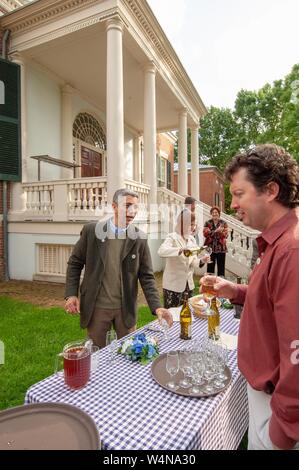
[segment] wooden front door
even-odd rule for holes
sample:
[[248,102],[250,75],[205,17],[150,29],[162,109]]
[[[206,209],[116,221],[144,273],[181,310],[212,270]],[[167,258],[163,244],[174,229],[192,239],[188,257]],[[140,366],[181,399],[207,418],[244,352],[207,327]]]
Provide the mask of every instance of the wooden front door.
[[102,155],[95,151],[87,148],[81,145],[81,177],[91,177],[102,176]]

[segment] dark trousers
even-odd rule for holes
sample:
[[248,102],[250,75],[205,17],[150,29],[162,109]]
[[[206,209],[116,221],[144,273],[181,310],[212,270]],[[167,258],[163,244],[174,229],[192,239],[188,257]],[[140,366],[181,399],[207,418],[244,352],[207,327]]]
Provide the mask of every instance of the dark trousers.
[[136,327],[128,328],[125,325],[122,318],[122,313],[120,309],[110,310],[95,308],[95,309],[90,322],[88,325],[87,330],[89,338],[93,340],[94,344],[102,348],[106,346],[106,335],[113,325],[118,339],[119,339],[128,334],[135,331]]
[[225,274],[225,258],[226,254],[225,252],[223,253],[212,253],[211,256],[211,260],[212,262],[207,264],[207,272],[212,274],[215,273],[215,265],[217,262],[217,275],[220,276],[224,276]]
[[163,289],[164,307],[168,309],[168,308],[177,307],[183,304],[184,300],[184,294],[188,292],[188,298],[192,297],[194,292],[194,290],[189,290],[188,283],[187,284],[184,291],[182,292],[176,292],[165,289]]

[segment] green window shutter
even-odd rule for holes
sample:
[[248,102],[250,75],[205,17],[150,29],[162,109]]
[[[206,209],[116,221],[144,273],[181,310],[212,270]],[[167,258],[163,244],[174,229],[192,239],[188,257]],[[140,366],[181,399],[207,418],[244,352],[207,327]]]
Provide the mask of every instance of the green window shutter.
[[20,66],[9,61],[0,58],[0,180],[15,181],[21,181],[21,133],[20,110]]

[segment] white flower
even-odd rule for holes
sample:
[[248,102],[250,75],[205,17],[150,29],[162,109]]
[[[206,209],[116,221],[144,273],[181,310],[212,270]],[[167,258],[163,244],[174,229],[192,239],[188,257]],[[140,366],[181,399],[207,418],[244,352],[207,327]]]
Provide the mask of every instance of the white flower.
[[133,342],[132,339],[127,339],[123,344],[121,349],[121,353],[124,354],[125,354],[127,349],[131,346]]
[[157,345],[157,341],[156,338],[152,337],[147,337],[147,342],[152,345],[155,346]]

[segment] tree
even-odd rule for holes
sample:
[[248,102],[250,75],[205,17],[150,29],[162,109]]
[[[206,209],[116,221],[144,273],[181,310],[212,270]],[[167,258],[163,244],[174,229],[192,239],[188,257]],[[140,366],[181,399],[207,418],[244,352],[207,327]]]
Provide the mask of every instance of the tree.
[[[285,78],[263,86],[259,91],[240,90],[236,98],[234,110],[214,107],[209,108],[208,113],[200,120],[200,139],[199,143],[201,154],[205,157],[201,163],[216,165],[222,171],[235,154],[243,151],[253,145],[265,143],[275,143],[282,146],[299,161],[299,64],[296,64]],[[229,195],[227,186],[226,191],[226,203],[227,209],[229,204]]]
[[264,143],[275,143],[282,146],[294,156],[299,162],[299,127],[298,123],[299,113],[299,63],[293,67],[291,72],[282,80],[275,81],[273,85],[267,84],[259,90],[254,92],[243,90],[239,92],[235,103],[234,116],[242,131],[242,139],[240,149],[241,150],[252,145]]
[[[299,64],[295,64],[288,75],[283,79],[275,81],[272,85],[267,83],[261,89],[256,91],[242,90],[237,94],[234,109],[210,107],[207,114],[200,121],[199,146],[201,157],[201,163],[215,165],[222,171],[234,155],[245,150],[251,146],[264,143],[275,143],[282,146],[299,161]],[[188,161],[191,161],[191,132],[188,128]],[[176,142],[175,149],[175,161],[178,161],[178,146]]]
[[199,142],[201,154],[205,157],[205,163],[217,166],[221,170],[223,170],[227,163],[237,151],[239,147],[240,137],[240,129],[231,110],[226,108],[218,108],[212,106],[208,111],[208,113],[201,119],[200,124]]

